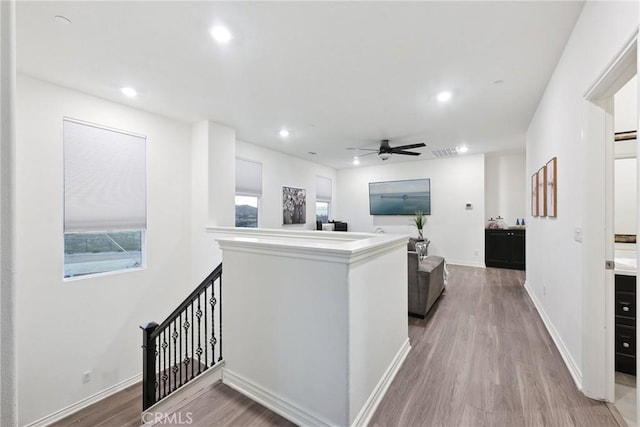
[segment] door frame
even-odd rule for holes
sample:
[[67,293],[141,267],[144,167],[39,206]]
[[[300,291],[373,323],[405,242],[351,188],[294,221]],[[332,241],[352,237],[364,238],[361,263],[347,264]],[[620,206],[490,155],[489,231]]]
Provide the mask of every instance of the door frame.
[[582,391],[588,397],[611,402],[615,401],[615,305],[614,270],[605,270],[605,261],[614,258],[614,173],[614,151],[613,96],[638,70],[637,46],[637,30],[617,56],[585,94],[583,102],[582,138],[584,143],[586,175],[583,187],[585,192],[583,210],[584,216],[582,284]]

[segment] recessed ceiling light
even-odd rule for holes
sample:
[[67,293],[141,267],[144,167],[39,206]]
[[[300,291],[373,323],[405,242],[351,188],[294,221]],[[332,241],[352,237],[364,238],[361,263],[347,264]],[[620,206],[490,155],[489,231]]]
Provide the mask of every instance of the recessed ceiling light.
[[504,83],[504,80],[500,79],[498,80],[493,81],[493,84],[497,85],[500,84]]
[[130,87],[123,87],[122,89],[121,87],[121,92],[126,96],[132,98],[136,97],[137,95],[137,91],[134,89]]
[[353,165],[357,165],[356,166],[360,164],[359,158],[358,157],[354,157],[353,160]]
[[279,131],[279,135],[283,138],[285,138],[289,136],[290,134],[290,132],[286,129],[282,129]]
[[211,35],[216,42],[224,44],[228,43],[233,37],[233,36],[229,29],[222,25],[215,25],[211,30]]
[[72,23],[70,19],[62,15],[57,15],[53,18],[57,21],[56,22],[64,24],[70,24]]
[[461,153],[466,153],[468,151],[468,147],[464,145],[463,145],[459,147],[458,150]]
[[437,96],[438,101],[443,102],[445,102],[451,99],[452,95],[452,93],[447,91],[442,91],[444,92],[440,92]]

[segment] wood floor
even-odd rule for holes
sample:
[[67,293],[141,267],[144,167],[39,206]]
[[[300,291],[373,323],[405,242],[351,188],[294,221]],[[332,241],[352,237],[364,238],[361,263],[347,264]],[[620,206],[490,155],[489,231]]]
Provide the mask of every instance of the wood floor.
[[411,319],[409,331],[412,350],[381,403],[370,424],[376,426],[586,426],[602,427],[618,425],[604,403],[588,399],[577,389],[557,350],[523,287],[524,273],[519,271],[489,268],[485,269],[451,266],[449,286],[433,312],[425,320]]
[[[370,423],[371,427],[456,426],[506,426],[582,426],[604,427],[618,425],[605,404],[588,399],[577,390],[560,356],[523,287],[524,273],[519,271],[450,266],[449,284],[445,294],[424,320],[409,318],[409,332],[412,349]],[[291,423],[224,385],[219,385],[181,409],[182,421],[186,421],[189,413],[194,426],[285,426]],[[141,390],[139,384],[52,425],[57,426],[140,426]],[[185,425],[177,422],[161,425]]]

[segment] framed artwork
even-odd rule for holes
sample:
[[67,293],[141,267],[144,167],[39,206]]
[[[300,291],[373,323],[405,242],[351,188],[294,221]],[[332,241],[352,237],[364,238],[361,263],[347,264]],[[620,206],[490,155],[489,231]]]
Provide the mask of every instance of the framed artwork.
[[302,224],[306,223],[306,189],[301,189],[289,187],[283,187],[283,224]]
[[557,217],[557,158],[553,157],[546,165],[546,188],[547,210],[547,215],[550,217]]
[[538,216],[538,173],[536,173],[531,176],[531,214],[534,218]]
[[546,166],[544,166],[537,172],[538,178],[538,215],[541,217],[546,217],[547,215],[546,182]]

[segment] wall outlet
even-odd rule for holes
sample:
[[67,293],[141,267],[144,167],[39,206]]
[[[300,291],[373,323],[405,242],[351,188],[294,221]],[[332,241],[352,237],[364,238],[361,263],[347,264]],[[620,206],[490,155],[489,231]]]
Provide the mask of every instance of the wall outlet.
[[479,251],[478,250],[474,250],[473,252],[474,256],[478,256],[479,255]]
[[546,296],[546,286],[543,286],[543,296]]
[[91,378],[91,372],[89,371],[87,371],[82,374],[82,381],[83,383],[87,383],[90,382]]

